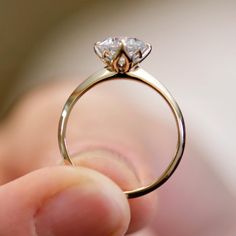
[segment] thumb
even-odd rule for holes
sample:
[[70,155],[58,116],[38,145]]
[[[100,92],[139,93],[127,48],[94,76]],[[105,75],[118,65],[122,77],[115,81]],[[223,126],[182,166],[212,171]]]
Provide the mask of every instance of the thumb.
[[98,236],[119,236],[124,235],[127,230],[130,219],[130,213],[127,199],[121,190],[109,179],[96,171],[81,167],[79,168],[64,167],[54,167],[38,170],[0,187],[0,235],[9,236],[15,235],[22,236],[28,235],[31,236],[50,236],[55,235],[60,236],[67,235],[74,236],[72,235],[92,236],[96,234]]

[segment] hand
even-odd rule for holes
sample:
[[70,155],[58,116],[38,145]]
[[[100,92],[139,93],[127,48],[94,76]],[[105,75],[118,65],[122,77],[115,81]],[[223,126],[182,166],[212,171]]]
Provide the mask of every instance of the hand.
[[[121,139],[128,138],[133,141],[132,147],[139,149],[138,144],[135,140],[135,136],[125,138],[114,125],[114,118],[103,126],[98,122],[103,122],[106,116],[109,116],[109,108],[104,116],[91,121],[88,114],[83,113],[85,107],[89,107],[96,112],[96,106],[90,104],[99,96],[95,94],[89,98],[86,106],[82,104],[80,116],[70,121],[72,125],[77,123],[80,118],[81,130],[70,129],[72,149],[79,150],[75,158],[75,162],[79,163],[81,167],[75,168],[62,165],[56,138],[58,121],[63,104],[75,85],[69,82],[54,85],[49,85],[30,92],[22,99],[9,116],[1,125],[0,140],[0,181],[1,185],[0,190],[0,235],[9,236],[18,235],[16,236],[37,235],[41,236],[54,235],[111,236],[120,236],[129,233],[138,232],[132,235],[142,235],[149,236],[158,234],[148,229],[148,225],[151,220],[156,208],[156,196],[155,192],[140,198],[128,201],[121,189],[131,189],[139,186],[139,180],[136,176],[132,159],[121,146],[114,147],[115,138]],[[141,161],[137,161],[135,168],[143,170],[143,175],[149,176],[148,168],[144,169]],[[132,127],[122,127],[132,134]],[[104,106],[108,106],[115,101],[108,101]],[[124,111],[130,107],[124,105]]]

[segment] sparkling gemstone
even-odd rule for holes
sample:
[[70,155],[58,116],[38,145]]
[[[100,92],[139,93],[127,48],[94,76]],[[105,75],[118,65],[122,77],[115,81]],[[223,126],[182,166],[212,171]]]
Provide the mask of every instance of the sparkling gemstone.
[[94,47],[95,51],[100,58],[105,60],[109,62],[115,59],[116,55],[116,54],[120,49],[122,44],[119,38],[115,37],[110,37],[101,42],[97,42]]
[[124,40],[126,46],[125,47],[126,50],[130,58],[134,64],[136,64],[143,60],[150,52],[151,51],[151,47],[150,44],[148,44],[138,39],[134,38],[126,38],[125,42]]
[[125,65],[126,61],[124,56],[122,55],[119,59],[118,63],[120,67],[123,67]]
[[151,49],[151,45],[140,40],[135,38],[121,37],[110,37],[101,42],[97,42],[94,47],[96,54],[107,64],[109,68],[114,70],[114,68],[121,68],[118,70],[122,71],[125,68],[131,68],[138,64],[140,62],[150,53]]
[[135,38],[127,38],[127,40],[125,40],[126,48],[127,51],[131,58],[139,49],[142,53],[144,52],[148,49],[148,45],[147,45],[142,41]]

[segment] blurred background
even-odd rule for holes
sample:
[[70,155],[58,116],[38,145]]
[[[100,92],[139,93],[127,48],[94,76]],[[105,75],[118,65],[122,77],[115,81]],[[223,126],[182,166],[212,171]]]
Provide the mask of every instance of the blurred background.
[[[187,154],[200,160],[187,160],[194,166],[200,166],[204,173],[209,172],[208,180],[197,172],[189,172],[188,176],[194,175],[195,182],[202,182],[198,185],[170,184],[173,188],[178,188],[180,198],[179,205],[171,205],[171,197],[168,211],[160,206],[160,213],[157,220],[157,227],[160,235],[175,236],[199,235],[208,236],[227,235],[231,236],[236,235],[235,225],[236,221],[235,205],[236,195],[236,151],[235,147],[236,119],[236,92],[236,0],[216,1],[211,0],[201,1],[186,0],[150,1],[134,1],[76,0],[59,1],[1,0],[0,5],[0,112],[2,119],[23,93],[32,87],[49,80],[54,80],[66,78],[86,77],[101,67],[101,63],[93,53],[92,44],[109,36],[123,35],[140,38],[152,44],[153,50],[149,57],[143,62],[143,67],[153,75],[160,79],[174,95],[183,111],[186,120],[188,135]],[[185,206],[191,197],[197,194],[200,203],[194,202],[195,207]],[[188,214],[195,214],[195,222],[187,222]],[[163,196],[168,199],[168,194],[163,187]],[[184,217],[179,216],[185,205]],[[180,179],[185,177],[178,175],[176,182]],[[172,230],[168,229],[173,224]]]

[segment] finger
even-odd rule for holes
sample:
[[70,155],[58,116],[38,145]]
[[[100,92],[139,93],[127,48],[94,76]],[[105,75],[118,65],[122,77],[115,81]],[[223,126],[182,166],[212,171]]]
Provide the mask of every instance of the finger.
[[0,188],[0,235],[9,236],[16,235],[20,236],[31,235],[45,236],[50,235],[55,235],[59,236],[68,235],[93,235],[96,231],[96,235],[107,236],[114,235],[119,236],[124,235],[128,227],[130,216],[128,203],[125,196],[120,189],[111,180],[95,171],[85,168],[55,167],[38,170],[5,185]]
[[[43,93],[26,100],[24,107],[18,110],[20,114],[15,114],[12,119],[7,128],[12,128],[10,133],[8,129],[4,135],[8,145],[3,145],[7,147],[9,152],[4,155],[6,160],[4,168],[5,174],[5,182],[22,175],[37,168],[48,165],[54,165],[60,155],[54,154],[52,156],[49,150],[53,149],[57,150],[55,135],[57,128],[57,122],[61,109],[61,105],[64,101],[63,92],[66,86],[62,86],[61,91],[56,88],[54,92],[51,87],[48,94]],[[135,170],[133,168],[129,169],[130,165],[127,166],[127,162],[118,164],[113,156],[120,156],[113,153],[106,155],[102,153],[94,159],[94,155],[88,160],[84,162],[85,166],[98,170],[113,179],[122,188],[134,189],[138,186],[139,188],[141,183],[137,182],[136,175],[134,175]],[[133,232],[147,226],[156,208],[156,192],[137,199],[129,200],[132,214],[131,223],[129,228],[129,232]],[[134,163],[138,170],[144,171],[144,166],[145,158],[135,158],[139,152],[136,143],[133,147],[135,153],[133,159],[128,155],[126,151],[122,151],[123,159]],[[116,132],[112,127],[117,127],[110,121],[108,121],[109,126],[104,134],[95,129],[96,136],[98,136],[102,141],[105,133],[112,133],[118,141],[121,136],[123,140],[123,135]],[[94,145],[103,148],[110,145],[109,140]],[[90,129],[85,128],[80,130],[81,137],[86,136]],[[88,127],[85,117],[81,117],[82,127]],[[47,116],[51,119],[41,119],[41,114],[47,111]],[[126,135],[125,138],[129,140],[136,140],[136,137]],[[22,140],[30,144],[22,147]],[[14,123],[20,129],[12,129]],[[130,131],[131,127],[122,127]],[[48,101],[48,97],[51,97],[50,104]],[[107,170],[108,163],[110,163],[110,168]],[[137,162],[139,159],[143,161],[142,163]],[[44,137],[42,140],[38,137]],[[100,119],[104,120],[105,116]],[[119,148],[115,149],[120,152]],[[108,162],[108,159],[113,161]],[[32,162],[32,155],[34,158]],[[31,119],[28,119],[29,115]]]
[[[98,149],[86,151],[80,153],[73,159],[76,164],[80,165],[94,169],[104,174],[110,178],[120,186],[124,190],[133,190],[138,188],[142,186],[141,180],[139,178],[134,167],[130,161],[125,157],[113,150],[106,149]],[[131,213],[131,221],[128,232],[130,233],[135,232],[149,225],[150,221],[152,220],[154,215],[156,211],[157,205],[156,193],[154,191],[153,193],[143,196],[139,198],[131,199],[129,201]]]

